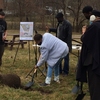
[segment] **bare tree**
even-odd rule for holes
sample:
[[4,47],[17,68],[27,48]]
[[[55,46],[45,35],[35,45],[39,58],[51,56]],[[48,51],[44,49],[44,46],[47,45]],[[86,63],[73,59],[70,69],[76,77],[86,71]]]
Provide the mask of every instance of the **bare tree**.
[[[59,13],[57,12],[62,11],[64,14],[66,19],[70,18],[72,23],[73,23],[73,29],[76,31],[80,31],[78,30],[82,28],[80,28],[85,19],[82,13],[82,9],[85,5],[89,5],[93,6],[94,9],[98,9],[99,11],[100,7],[99,4],[99,0],[94,0],[96,1],[92,0],[89,1],[85,0],[41,0],[41,3],[40,0],[0,0],[1,2],[0,4],[4,4],[2,3],[5,2],[4,5],[4,9],[11,12],[12,21],[16,20],[15,19],[14,17],[17,17],[17,21],[19,18],[19,21],[34,21],[35,23],[42,24],[38,26],[42,28],[46,25],[45,24],[49,22],[54,28],[56,25],[56,21],[55,17],[56,13]],[[47,5],[50,9],[50,11],[45,9]],[[70,12],[70,17],[67,17],[67,12]]]
[[4,6],[4,0],[0,0],[0,8],[2,8],[3,10]]
[[82,11],[81,13],[82,10],[83,0],[72,0],[68,3],[70,3],[70,6],[68,6],[68,9],[72,11],[73,21],[73,30],[77,31],[78,32],[83,21],[85,20],[83,16],[82,18]]

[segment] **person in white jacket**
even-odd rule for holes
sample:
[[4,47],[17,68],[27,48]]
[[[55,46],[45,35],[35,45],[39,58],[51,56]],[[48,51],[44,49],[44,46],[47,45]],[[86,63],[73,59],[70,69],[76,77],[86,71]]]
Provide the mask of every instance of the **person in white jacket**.
[[60,83],[59,78],[59,65],[62,59],[68,54],[69,50],[69,49],[66,43],[56,37],[49,33],[46,33],[42,35],[40,34],[36,34],[34,37],[34,41],[35,39],[36,44],[40,45],[40,54],[41,52],[40,58],[36,65],[35,66],[36,70],[37,68],[37,67],[41,66],[44,62],[47,62],[48,66],[47,69],[48,67],[47,71],[47,75],[44,83],[42,84],[41,85],[41,86],[45,86],[50,85],[51,82],[52,72],[54,68],[54,81],[58,82],[59,83]]

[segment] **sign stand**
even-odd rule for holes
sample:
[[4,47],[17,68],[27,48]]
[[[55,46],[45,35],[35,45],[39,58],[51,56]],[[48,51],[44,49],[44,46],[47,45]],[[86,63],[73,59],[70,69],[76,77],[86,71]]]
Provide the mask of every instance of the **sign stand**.
[[30,41],[28,41],[28,45],[29,51],[29,62],[30,60]]
[[13,61],[13,65],[14,63],[16,58],[19,48],[20,44],[19,43],[15,54],[15,56]]
[[[33,22],[20,22],[20,40],[27,40],[28,42],[29,56],[29,62],[30,60],[30,39],[32,42],[33,38]],[[19,45],[20,45],[19,43],[15,54],[15,55],[13,63],[14,64],[16,57],[19,49]],[[20,42],[20,41],[19,40],[19,42]]]

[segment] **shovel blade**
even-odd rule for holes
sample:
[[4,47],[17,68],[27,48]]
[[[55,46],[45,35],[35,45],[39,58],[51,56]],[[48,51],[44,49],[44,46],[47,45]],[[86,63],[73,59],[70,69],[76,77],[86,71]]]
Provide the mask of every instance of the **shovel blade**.
[[31,88],[32,85],[33,87],[34,82],[31,81],[29,82],[25,85],[25,89],[27,90]]
[[80,88],[80,87],[76,85],[72,90],[72,94],[77,94],[79,92]]
[[79,94],[75,100],[82,100],[86,94],[87,93],[83,93]]

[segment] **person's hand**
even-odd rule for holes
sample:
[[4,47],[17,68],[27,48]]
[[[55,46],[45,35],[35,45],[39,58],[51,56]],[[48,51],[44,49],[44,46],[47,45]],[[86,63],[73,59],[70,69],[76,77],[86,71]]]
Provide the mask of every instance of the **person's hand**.
[[35,67],[34,72],[35,74],[37,70],[37,69]]
[[46,32],[49,32],[49,28],[46,24],[46,26],[45,29],[46,27]]
[[3,36],[3,41],[6,40],[6,35]]
[[34,73],[36,73],[37,70],[37,66],[35,65]]
[[86,24],[85,26],[82,27],[82,34],[84,34],[87,28]]

